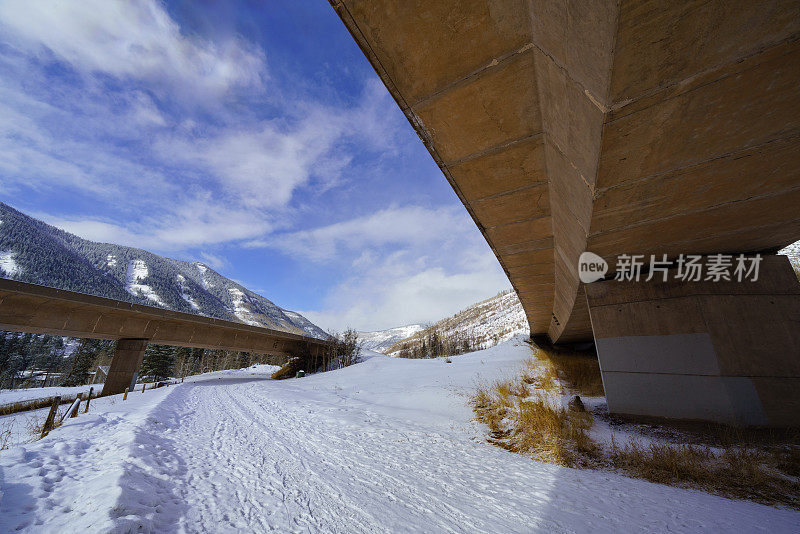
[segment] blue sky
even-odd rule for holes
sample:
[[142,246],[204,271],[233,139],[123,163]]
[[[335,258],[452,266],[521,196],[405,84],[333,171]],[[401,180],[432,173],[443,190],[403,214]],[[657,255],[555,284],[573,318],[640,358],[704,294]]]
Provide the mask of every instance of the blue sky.
[[256,2],[82,0],[78,2],[2,0],[0,4],[0,199],[21,210],[88,239],[136,246],[181,259],[202,261],[286,308],[300,311],[325,328],[381,329],[416,322],[432,322],[509,286],[490,249],[415,134],[327,2],[295,0]]

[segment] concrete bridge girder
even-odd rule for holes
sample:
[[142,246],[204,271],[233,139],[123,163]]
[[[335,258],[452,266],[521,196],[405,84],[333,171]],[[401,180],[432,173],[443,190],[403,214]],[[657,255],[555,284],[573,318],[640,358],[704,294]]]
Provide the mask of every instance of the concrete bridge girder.
[[326,341],[294,333],[268,329],[243,324],[87,295],[0,278],[0,330],[15,331],[85,338],[114,340],[118,342],[103,395],[121,393],[134,382],[148,343],[197,348],[218,349],[290,356],[306,348],[314,352],[328,345]]
[[660,255],[772,252],[800,238],[800,68],[800,1],[735,2],[575,0],[330,0],[331,4],[408,119],[489,243],[521,300],[533,335],[546,335],[556,343],[594,339],[586,287],[578,278],[577,257],[588,249],[614,265],[618,254]]

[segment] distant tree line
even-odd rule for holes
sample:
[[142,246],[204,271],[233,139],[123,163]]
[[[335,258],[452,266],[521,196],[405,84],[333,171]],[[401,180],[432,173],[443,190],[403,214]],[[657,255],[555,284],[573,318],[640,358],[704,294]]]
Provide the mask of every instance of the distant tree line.
[[86,384],[97,365],[107,365],[113,355],[114,343],[109,341],[68,338],[47,335],[25,334],[14,332],[0,332],[0,388],[11,388],[61,385],[70,386]]
[[[70,338],[47,335],[27,334],[0,331],[0,389],[54,386],[77,386],[93,382],[99,366],[110,366],[116,344],[112,341]],[[284,365],[287,357],[276,355],[253,354],[245,352],[189,348],[158,345],[148,345],[139,375],[139,381],[158,381],[173,377],[178,378],[213,371],[248,367],[254,364]],[[102,382],[105,377],[101,376],[95,381]]]
[[441,356],[451,356],[471,352],[482,348],[475,337],[461,332],[447,331],[436,328],[430,327],[425,329],[408,339],[397,344],[394,354],[402,358],[435,358]]

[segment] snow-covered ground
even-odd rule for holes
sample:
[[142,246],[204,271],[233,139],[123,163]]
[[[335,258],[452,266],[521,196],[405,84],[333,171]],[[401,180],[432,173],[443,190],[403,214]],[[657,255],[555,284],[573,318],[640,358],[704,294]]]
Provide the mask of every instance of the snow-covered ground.
[[200,274],[203,287],[206,289],[214,288],[214,285],[209,282],[206,275],[208,270],[208,267],[201,263],[195,263],[195,266]]
[[800,269],[800,241],[798,241],[778,251],[778,254],[786,255],[795,269]]
[[473,420],[466,396],[478,382],[512,375],[531,352],[520,337],[497,347],[445,360],[407,360],[376,356],[350,368],[288,381],[268,381],[269,368],[214,373],[193,378],[183,384],[133,395],[124,403],[117,398],[101,399],[90,413],[68,421],[42,441],[0,452],[0,531],[181,532],[411,532],[797,532],[800,512],[722,498],[697,491],[658,485],[607,472],[577,470],[536,462],[485,443],[485,429]]
[[177,281],[181,290],[181,296],[194,310],[198,311],[200,308],[199,306],[193,298],[188,292],[187,287],[186,280],[185,276],[179,274],[177,277]]
[[254,326],[262,326],[260,322],[256,321],[249,306],[249,300],[243,291],[235,287],[232,287],[227,289],[231,296],[233,307],[232,311],[243,323]]

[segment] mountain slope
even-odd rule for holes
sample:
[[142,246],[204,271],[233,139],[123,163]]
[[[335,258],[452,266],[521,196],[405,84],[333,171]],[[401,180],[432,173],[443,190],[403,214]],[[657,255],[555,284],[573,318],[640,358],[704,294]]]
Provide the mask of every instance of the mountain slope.
[[382,353],[389,347],[399,341],[407,338],[425,328],[422,324],[415,324],[386,330],[367,332],[358,332],[359,340],[363,348]]
[[32,218],[0,202],[0,276],[33,283],[140,304],[159,307],[324,338],[327,334],[300,314],[282,309],[269,300],[228,279],[202,263],[181,261],[157,255],[145,250],[111,244],[88,241]]
[[515,292],[510,289],[500,293],[493,297],[473,305],[449,317],[416,332],[407,338],[399,341],[383,350],[386,355],[397,356],[402,351],[417,349],[429,340],[430,336],[435,332],[439,338],[463,345],[465,341],[471,351],[491,347],[507,340],[518,334],[528,334],[529,328],[523,308]]

